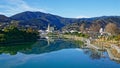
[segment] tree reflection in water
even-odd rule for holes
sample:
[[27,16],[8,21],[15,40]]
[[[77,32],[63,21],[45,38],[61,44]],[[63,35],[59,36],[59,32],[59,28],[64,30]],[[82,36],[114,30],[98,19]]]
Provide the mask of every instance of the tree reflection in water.
[[90,58],[94,60],[97,60],[98,58],[98,60],[102,58],[106,58],[107,57],[103,56],[104,51],[100,51],[93,49],[85,49],[83,50],[85,54],[89,55]]
[[5,54],[16,55],[17,53],[18,52],[26,54],[41,54],[42,53],[55,51],[63,49],[72,48],[80,48],[80,46],[76,44],[71,41],[70,43],[70,41],[60,40],[49,41],[49,42],[48,44],[48,40],[42,40],[38,41],[35,43],[36,42],[32,43],[26,43],[28,44],[24,43],[26,44],[14,45],[0,45],[0,54],[5,53]]
[[5,53],[5,54],[16,55],[17,53],[18,52],[28,50],[32,48],[32,45],[36,42],[29,42],[29,43],[15,44],[8,45],[10,44],[6,45],[0,45],[0,54]]
[[[83,49],[81,48],[84,46],[82,45],[84,44],[79,41],[75,41],[62,39],[50,40],[49,40],[43,39],[45,40],[40,40],[36,42],[27,43],[18,45],[6,45],[8,46],[4,45],[5,46],[0,45],[0,54],[6,53],[5,54],[15,55],[19,52],[25,54],[38,54],[47,53],[60,50],[63,49],[78,48],[82,49],[85,54],[89,56],[92,60],[98,60],[102,58],[106,58],[106,56],[103,56],[105,52],[106,51],[100,51],[93,49],[84,49],[83,47]],[[115,61],[119,63],[120,61]]]

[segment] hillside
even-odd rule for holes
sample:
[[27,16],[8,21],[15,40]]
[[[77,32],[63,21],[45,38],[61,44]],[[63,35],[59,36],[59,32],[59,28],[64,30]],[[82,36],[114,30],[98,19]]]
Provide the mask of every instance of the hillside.
[[10,18],[4,15],[0,15],[0,22],[6,22],[10,21]]
[[67,29],[67,30],[72,28],[77,29],[79,29],[79,26],[83,23],[85,23],[86,27],[91,27],[89,26],[93,23],[99,24],[102,28],[103,27],[108,23],[111,22],[117,24],[119,28],[120,26],[120,16],[104,16],[100,17],[88,18],[82,18],[78,19],[74,18],[66,18],[51,14],[47,13],[39,12],[35,12],[27,11],[25,12],[19,13],[10,17],[6,17],[5,15],[0,15],[0,22],[3,23],[7,23],[11,21],[11,20],[15,20],[20,21],[19,24],[20,25],[24,27],[28,26],[31,27],[39,29],[46,29],[48,24],[48,23],[52,26],[53,26],[57,29],[62,29],[60,28],[66,29]]
[[45,26],[43,27],[47,27],[47,25],[48,23],[57,28],[58,29],[59,29],[64,26],[72,20],[74,19],[72,19],[64,18],[59,16],[46,13],[38,12],[33,12],[27,11],[22,13],[21,13],[11,16],[10,18],[14,20],[19,20],[22,24],[23,25],[28,25],[26,24],[37,26],[39,28]]
[[101,25],[99,26],[104,28],[108,23],[115,23],[119,28],[120,26],[120,16],[103,16],[101,17],[88,18],[84,18],[76,20],[76,22],[71,24],[69,24],[63,27],[63,29],[69,30],[74,29],[79,30],[79,29],[82,23],[83,24],[84,23],[86,28],[89,28],[92,24],[99,25]]

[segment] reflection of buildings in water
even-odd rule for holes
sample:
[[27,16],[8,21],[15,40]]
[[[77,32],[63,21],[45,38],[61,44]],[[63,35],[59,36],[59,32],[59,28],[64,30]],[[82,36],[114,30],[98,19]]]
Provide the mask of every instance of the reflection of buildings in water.
[[40,40],[46,40],[48,44],[49,46],[51,42],[54,42],[54,39],[53,38],[46,35],[42,36],[41,36]]
[[54,39],[51,37],[46,36],[45,38],[46,38],[48,44],[49,46],[51,42],[54,42]]
[[101,50],[101,57],[105,58],[106,56],[104,54],[105,49],[103,43],[100,43],[101,47],[100,46]]

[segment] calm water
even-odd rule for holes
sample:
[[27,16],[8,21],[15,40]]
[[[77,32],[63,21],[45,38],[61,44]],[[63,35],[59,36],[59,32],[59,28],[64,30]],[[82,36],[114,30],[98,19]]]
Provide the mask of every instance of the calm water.
[[[111,60],[106,52],[90,49],[82,49],[82,44],[75,42],[67,40],[41,40],[33,44],[31,44],[17,45],[12,46],[12,45],[8,47],[9,46],[0,46],[0,68],[120,68],[120,64],[118,62],[120,61]],[[103,55],[105,56],[102,56]]]

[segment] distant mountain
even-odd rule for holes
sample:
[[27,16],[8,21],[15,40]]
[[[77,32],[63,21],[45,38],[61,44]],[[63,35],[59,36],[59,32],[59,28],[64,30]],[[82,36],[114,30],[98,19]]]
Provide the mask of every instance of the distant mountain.
[[28,11],[24,12],[14,15],[10,17],[11,19],[20,21],[23,25],[25,25],[29,24],[30,25],[34,25],[38,27],[44,27],[42,26],[47,27],[47,25],[48,23],[52,25],[53,26],[54,26],[59,29],[64,26],[72,20],[73,19],[64,18],[59,16],[46,13],[38,12],[33,12]]
[[85,23],[86,28],[88,28],[93,24],[98,24],[102,27],[104,28],[108,23],[115,23],[120,29],[120,16],[103,16],[101,17],[87,18],[77,19],[75,23],[69,24],[63,27],[63,29],[69,30],[74,29],[79,30],[80,25],[83,23]]
[[4,15],[0,15],[0,22],[9,22],[10,20],[10,18]]
[[25,27],[27,26],[32,27],[39,29],[46,29],[48,24],[50,24],[50,25],[55,27],[56,29],[60,29],[64,27],[64,29],[70,29],[72,28],[79,29],[79,26],[83,23],[85,23],[86,27],[88,27],[93,23],[99,24],[102,28],[103,27],[108,23],[111,22],[117,24],[119,28],[120,26],[120,16],[104,16],[100,17],[86,18],[82,18],[78,19],[74,18],[66,18],[51,14],[47,13],[39,12],[35,12],[28,11],[20,13],[19,13],[10,17],[7,17],[3,15],[0,15],[0,22],[10,22],[12,20],[16,20],[21,22],[19,24]]
[[8,17],[4,15],[0,15],[0,29],[4,28],[6,26],[10,23],[11,19]]

